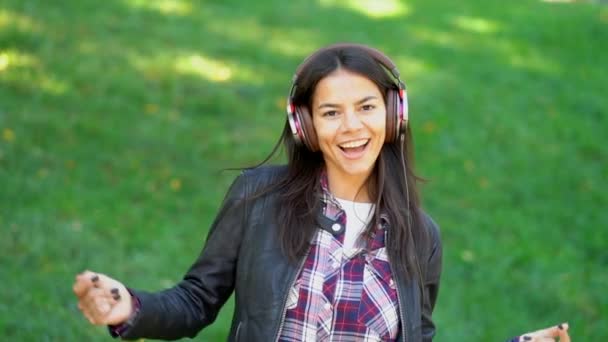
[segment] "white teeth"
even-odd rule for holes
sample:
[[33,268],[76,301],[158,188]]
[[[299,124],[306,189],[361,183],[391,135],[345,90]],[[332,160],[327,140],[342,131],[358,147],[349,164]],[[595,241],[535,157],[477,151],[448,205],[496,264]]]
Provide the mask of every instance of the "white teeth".
[[362,146],[366,144],[369,140],[367,139],[359,139],[361,140],[356,140],[344,143],[339,145],[340,147],[345,148],[354,148]]

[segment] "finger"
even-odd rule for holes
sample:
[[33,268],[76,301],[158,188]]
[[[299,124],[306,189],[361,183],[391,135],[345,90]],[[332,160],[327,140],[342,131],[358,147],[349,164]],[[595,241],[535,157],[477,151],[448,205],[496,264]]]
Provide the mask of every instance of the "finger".
[[119,300],[123,296],[127,294],[126,288],[121,283],[116,280],[111,278],[104,274],[98,272],[96,282],[96,287],[103,289],[110,292],[113,296],[115,300]]
[[105,324],[108,316],[116,302],[113,298],[109,291],[102,289],[98,288],[94,288],[83,298],[82,303],[84,310],[93,320],[95,324]]
[[95,306],[97,315],[95,316],[102,318],[104,318],[110,312],[111,308],[111,303],[105,298],[97,298],[95,301]]
[[569,329],[568,323],[562,323],[562,324],[537,331],[536,334],[540,337],[562,338],[562,336],[569,338],[567,333],[568,327]]
[[569,326],[568,323],[563,323],[559,325],[558,324],[559,332],[559,341],[562,342],[570,342],[571,340],[568,333]]
[[111,320],[111,314],[114,307],[121,303],[123,299],[120,294],[118,288],[113,288],[109,290],[104,289],[99,292],[98,296],[95,300],[95,307],[97,311],[97,317],[103,317],[104,324]]
[[99,306],[100,303],[107,303],[112,307],[116,305],[121,302],[123,298],[120,294],[118,288],[106,289],[99,288],[91,291],[89,295],[87,296],[89,301],[88,303]]
[[106,302],[112,307],[113,307],[121,302],[123,298],[120,294],[118,288],[113,288],[109,290],[103,290],[103,297]]
[[115,303],[119,302],[122,298],[122,296],[120,293],[120,292],[119,288],[115,287],[113,289],[112,287],[108,293],[108,294],[111,298],[114,303]]
[[75,288],[75,292],[80,297],[84,295],[92,288],[98,288],[106,290],[111,292],[115,300],[118,301],[122,296],[127,295],[126,289],[124,287],[121,283],[101,273],[97,273],[86,271],[81,274],[77,276],[77,282],[74,286]]
[[85,295],[81,298],[79,303],[81,307],[81,309],[87,318],[92,319],[96,310],[96,304],[97,306],[96,299],[96,292],[93,288],[92,290],[88,291],[86,295]]
[[543,337],[538,335],[536,335],[536,331],[535,333],[531,333],[521,336],[519,340],[521,342],[555,342],[554,338],[547,337]]
[[82,310],[83,316],[92,324],[94,324],[93,318],[92,317],[86,310]]
[[91,320],[92,324],[103,324],[105,316],[109,313],[110,309],[110,305],[101,298],[95,298],[90,301],[90,303],[86,305],[86,314]]
[[533,337],[548,338],[555,338],[559,337],[559,332],[560,330],[558,326],[555,326],[547,328],[536,331],[531,334]]
[[100,278],[96,273],[87,270],[77,275],[75,283],[73,287],[73,290],[77,297],[81,297],[85,295],[89,289],[96,286]]
[[78,305],[78,307],[82,314],[91,324],[95,324],[95,322],[93,318],[91,310],[89,307],[90,304],[87,303],[87,299],[83,297],[83,298],[79,300]]

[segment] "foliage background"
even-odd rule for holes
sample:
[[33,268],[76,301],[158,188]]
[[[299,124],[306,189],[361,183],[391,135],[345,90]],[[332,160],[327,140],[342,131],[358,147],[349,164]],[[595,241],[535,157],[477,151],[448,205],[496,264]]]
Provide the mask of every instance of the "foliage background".
[[[223,168],[253,165],[270,151],[283,125],[285,97],[296,65],[315,48],[337,41],[353,41],[373,45],[394,58],[408,85],[419,172],[431,181],[423,187],[425,208],[442,226],[445,255],[442,289],[435,316],[439,341],[499,341],[528,330],[569,320],[575,341],[603,341],[608,339],[608,273],[607,156],[608,7],[598,2],[392,0],[388,1],[338,0],[200,0],[145,0],[67,1],[3,0],[0,4],[0,274],[0,335],[9,340],[109,340],[104,327],[92,327],[79,314],[70,288],[75,274],[86,268],[108,273],[133,287],[152,290],[168,287],[178,280],[200,249],[212,218],[234,173],[220,172]],[[231,316],[231,302],[214,325],[202,332],[196,340],[225,340]]]

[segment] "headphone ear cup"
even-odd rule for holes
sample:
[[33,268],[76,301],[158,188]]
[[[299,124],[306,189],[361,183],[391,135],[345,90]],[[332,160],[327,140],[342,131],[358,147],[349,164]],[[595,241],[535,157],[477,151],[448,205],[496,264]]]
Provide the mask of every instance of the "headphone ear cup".
[[296,115],[300,123],[302,131],[302,139],[304,144],[310,151],[314,152],[318,151],[318,141],[312,120],[312,118],[308,110],[305,106],[296,106]]
[[399,133],[399,105],[400,99],[398,91],[393,89],[389,89],[387,93],[387,99],[386,110],[387,114],[386,123],[386,133],[385,142],[390,143],[395,142]]
[[401,102],[402,100],[403,109],[402,107],[403,115],[402,120],[399,128],[399,132],[405,132],[409,123],[409,107],[408,102],[407,93],[404,88],[403,90],[402,88],[402,97]]
[[291,100],[289,100],[287,106],[287,121],[291,130],[295,145],[299,146],[303,144],[301,130],[299,120],[295,112],[295,108],[291,105]]

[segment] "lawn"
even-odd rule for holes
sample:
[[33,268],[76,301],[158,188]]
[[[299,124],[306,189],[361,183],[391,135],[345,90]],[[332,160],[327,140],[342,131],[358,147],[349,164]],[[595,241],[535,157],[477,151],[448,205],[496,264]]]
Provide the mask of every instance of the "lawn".
[[[10,341],[109,341],[105,328],[91,326],[79,313],[71,289],[74,275],[86,268],[109,274],[135,288],[158,290],[175,284],[198,254],[218,206],[235,173],[222,169],[253,165],[268,155],[284,124],[284,103],[295,67],[315,48],[341,40],[375,45],[394,59],[408,85],[418,171],[430,181],[423,186],[424,207],[442,227],[445,259],[441,293],[434,317],[438,327],[437,341],[501,341],[520,332],[568,320],[575,341],[608,341],[608,186],[608,70],[608,6],[597,2],[395,0],[388,1],[326,0],[191,1],[169,0],[44,1],[3,0],[0,4],[0,250],[0,336]],[[230,301],[215,324],[198,334],[199,341],[225,340],[233,309]]]

